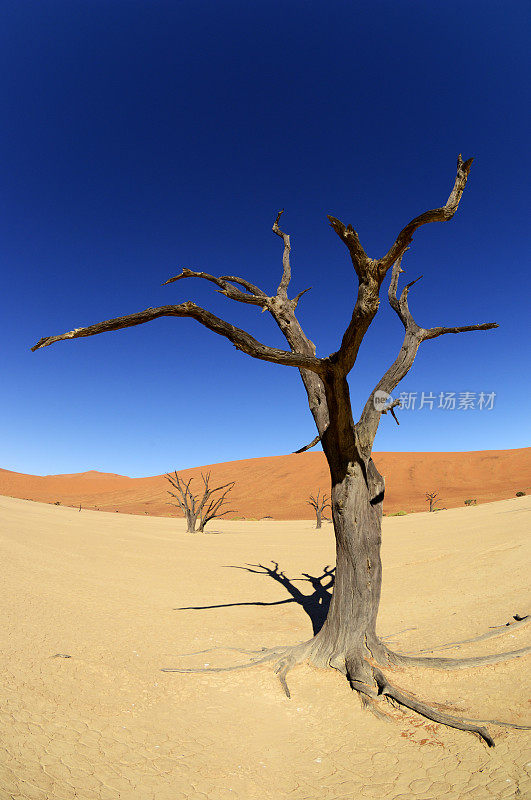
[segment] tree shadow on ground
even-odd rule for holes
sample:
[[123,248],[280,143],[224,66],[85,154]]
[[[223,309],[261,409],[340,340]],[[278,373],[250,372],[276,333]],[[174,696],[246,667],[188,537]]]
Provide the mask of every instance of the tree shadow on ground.
[[[295,602],[299,604],[310,618],[313,628],[313,635],[317,634],[322,627],[327,616],[332,594],[335,577],[335,567],[325,566],[321,576],[313,576],[307,573],[303,573],[301,578],[288,578],[284,572],[280,570],[278,562],[271,561],[271,567],[260,564],[248,564],[244,566],[229,565],[229,568],[241,569],[259,575],[266,575],[272,578],[283,586],[292,597],[283,600],[267,602],[263,601],[252,601],[214,605],[182,607],[174,610],[200,610],[239,606],[271,606],[287,604]],[[293,584],[297,582],[305,582],[310,584],[313,590],[310,594],[306,594]]]

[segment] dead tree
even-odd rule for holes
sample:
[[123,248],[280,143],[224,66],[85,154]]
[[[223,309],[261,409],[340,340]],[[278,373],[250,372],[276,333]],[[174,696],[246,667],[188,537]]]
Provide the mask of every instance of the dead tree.
[[[210,488],[211,473],[201,474],[203,485],[203,493],[193,495],[190,486],[194,478],[190,478],[186,483],[175,471],[173,475],[164,475],[177,492],[167,491],[177,502],[173,504],[180,506],[186,520],[188,532],[196,532],[196,526],[199,521],[198,532],[202,533],[207,523],[215,518],[219,518],[229,513],[233,513],[231,509],[221,510],[226,503],[227,496],[236,483],[232,482],[214,488]],[[213,496],[220,492],[218,496]]]
[[433,512],[437,509],[435,507],[440,501],[438,492],[432,492],[430,493],[426,492],[425,496],[427,501],[429,502],[429,512]]
[[[408,293],[416,281],[411,281],[398,293],[402,262],[417,229],[428,223],[450,220],[456,213],[473,163],[458,156],[455,183],[445,204],[416,216],[400,231],[388,251],[376,258],[368,257],[356,231],[333,216],[328,217],[332,228],[348,251],[358,284],[352,315],[337,351],[323,357],[316,354],[316,347],[304,332],[295,314],[298,302],[307,289],[290,298],[288,292],[291,277],[290,236],[279,228],[280,211],[272,228],[283,244],[282,276],[276,292],[271,295],[250,281],[234,275],[217,276],[186,268],[165,283],[193,278],[208,281],[230,300],[252,305],[269,313],[289,343],[289,351],[270,346],[190,301],[153,308],[40,339],[32,349],[44,348],[60,340],[90,336],[146,323],[161,317],[188,317],[229,340],[235,347],[251,357],[299,369],[317,431],[314,442],[320,441],[330,469],[332,514],[336,541],[336,576],[333,596],[325,623],[314,637],[296,646],[262,650],[248,666],[277,659],[276,671],[287,696],[286,672],[303,660],[323,668],[332,668],[342,673],[367,706],[377,708],[384,697],[437,722],[476,733],[490,745],[494,743],[481,721],[464,719],[441,711],[404,692],[385,676],[394,665],[454,669],[498,662],[528,652],[531,648],[476,658],[443,658],[408,655],[391,650],[376,632],[382,573],[380,555],[382,510],[385,484],[370,455],[382,416],[391,408],[378,402],[384,392],[389,396],[410,370],[420,345],[446,335],[497,328],[497,323],[427,327],[418,326],[408,306]],[[367,398],[359,420],[353,418],[347,377],[355,364],[361,344],[379,308],[381,284],[389,273],[388,300],[404,328],[404,339],[394,360]],[[178,666],[168,671],[187,672]]]
[[322,526],[323,511],[327,508],[331,508],[329,498],[327,494],[323,493],[322,497],[320,497],[320,490],[319,490],[315,498],[312,494],[306,502],[311,505],[314,509],[316,516],[316,529],[320,529]]

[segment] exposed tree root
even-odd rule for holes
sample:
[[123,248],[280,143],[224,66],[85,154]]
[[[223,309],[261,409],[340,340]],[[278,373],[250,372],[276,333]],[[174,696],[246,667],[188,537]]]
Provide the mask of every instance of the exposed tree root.
[[448,670],[455,670],[490,664],[498,663],[515,658],[519,658],[527,653],[531,652],[531,646],[529,646],[518,650],[484,656],[459,658],[432,657],[416,656],[399,653],[386,649],[390,663],[398,665],[411,666],[419,666],[427,668],[443,669]]
[[408,632],[417,629],[415,625],[414,627],[411,627],[405,628],[388,635],[380,637],[380,641],[386,641],[399,635],[405,632]]
[[253,655],[258,654],[276,653],[291,646],[292,645],[280,645],[269,648],[261,648],[257,650],[233,647],[229,647],[222,645],[202,650],[186,653],[179,654],[179,657],[198,655],[216,651],[223,650],[245,654]]
[[277,674],[282,687],[288,699],[292,697],[291,696],[287,682],[286,676],[291,666],[289,663],[280,663],[275,670],[276,674]]
[[392,717],[387,713],[380,708],[377,701],[373,698],[365,694],[358,692],[360,699],[362,707],[367,710],[371,712],[375,717],[381,721],[387,722],[392,721]]
[[[411,710],[428,719],[451,728],[475,733],[491,748],[495,743],[484,725],[493,725],[520,730],[531,730],[531,726],[491,719],[481,720],[466,718],[451,714],[436,708],[437,704],[429,705],[390,683],[375,662],[373,654],[368,650],[369,657],[350,657],[345,654],[335,653],[328,660],[328,666],[338,671],[347,678],[352,689],[359,695],[362,705],[379,719],[388,721],[391,717],[379,706],[379,699],[383,697],[396,706]],[[216,647],[185,655],[198,655],[223,649],[255,656],[250,662],[226,667],[162,668],[163,672],[196,673],[209,673],[228,672],[246,669],[277,660],[275,670],[286,697],[291,698],[286,676],[292,668],[306,661],[313,664],[315,638],[292,646],[280,646],[256,650]],[[492,664],[519,657],[531,651],[531,647],[505,653],[464,659],[410,656],[383,649],[389,664],[446,669],[458,669],[487,664]],[[319,663],[315,660],[315,666],[322,666],[320,656]],[[498,630],[493,634],[498,635]]]
[[481,720],[475,720],[466,718],[462,718],[463,721],[469,723],[474,723],[484,725],[493,725],[501,727],[506,727],[518,730],[531,730],[531,726],[526,725],[522,725],[515,723],[493,719]]
[[161,668],[161,671],[166,672],[193,673],[202,673],[225,672],[235,671],[248,668],[253,667],[259,664],[269,662],[279,657],[283,651],[290,648],[285,648],[281,649],[277,649],[260,658],[254,659],[247,663],[224,667],[183,668],[177,668],[173,667],[169,668]]
[[473,732],[480,736],[487,744],[490,747],[494,747],[494,741],[486,729],[480,724],[474,721],[467,721],[458,717],[441,712],[430,706],[420,701],[396,687],[391,685],[380,670],[373,668],[373,675],[378,688],[378,694],[390,698],[405,707],[410,709],[423,716],[438,723],[460,730]]
[[492,629],[476,637],[451,642],[431,648],[421,650],[420,653],[434,652],[446,649],[451,649],[466,644],[482,641],[502,635],[510,631],[511,632],[524,626],[531,621],[531,616],[527,615],[521,618],[517,613],[512,619],[516,621],[512,621],[500,626],[496,626]]
[[[517,730],[531,730],[531,726],[505,721],[494,719],[478,719],[474,718],[458,717],[462,722],[477,726],[492,725],[509,728]],[[406,713],[405,709],[397,702],[393,698],[387,697],[386,698],[392,705],[403,713]],[[445,712],[447,707],[436,702],[432,702],[431,705],[435,710],[439,710]]]
[[278,663],[275,669],[284,692],[289,699],[291,696],[286,678],[288,672],[296,665],[303,662],[307,656],[313,640],[309,640],[298,645],[290,649]]

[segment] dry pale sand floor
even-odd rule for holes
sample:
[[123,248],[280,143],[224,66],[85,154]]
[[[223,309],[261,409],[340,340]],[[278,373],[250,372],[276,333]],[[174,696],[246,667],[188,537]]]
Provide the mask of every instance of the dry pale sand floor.
[[[475,735],[445,728],[388,706],[393,721],[383,723],[364,710],[339,674],[301,666],[290,674],[291,701],[284,696],[269,664],[234,673],[200,674],[161,673],[160,666],[231,664],[246,657],[223,650],[183,658],[180,654],[218,646],[253,648],[300,641],[312,634],[310,617],[277,580],[232,567],[277,561],[287,577],[318,576],[335,556],[330,525],[317,533],[310,522],[222,522],[214,525],[223,535],[186,535],[181,521],[75,510],[0,497],[2,583],[0,721],[1,727],[0,798],[180,800],[251,800],[255,798],[304,800],[508,798],[529,796],[529,732],[490,727],[497,744],[492,751]],[[526,497],[469,508],[384,519],[384,584],[379,626],[382,635],[395,633],[395,648],[411,652],[481,633],[527,611],[526,579],[529,561],[525,536],[531,501]],[[416,669],[393,671],[393,682],[432,701],[459,709],[463,716],[529,722],[529,662],[523,657],[512,662],[449,673]],[[530,643],[526,626],[494,638],[448,652],[462,655],[516,649]],[[309,582],[294,585],[307,594],[313,591]],[[184,606],[214,606],[205,610],[178,610]]]

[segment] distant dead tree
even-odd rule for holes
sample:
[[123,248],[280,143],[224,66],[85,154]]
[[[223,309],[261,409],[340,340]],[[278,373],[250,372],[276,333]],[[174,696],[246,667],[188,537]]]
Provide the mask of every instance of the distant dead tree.
[[[154,307],[39,339],[32,349],[44,348],[58,341],[86,337],[148,323],[162,317],[190,318],[227,340],[240,351],[257,359],[299,370],[318,435],[301,452],[320,441],[331,474],[331,502],[336,544],[336,576],[333,595],[324,625],[310,640],[290,646],[285,645],[260,651],[260,655],[244,667],[276,660],[276,672],[288,697],[287,672],[302,661],[324,669],[332,668],[342,673],[364,704],[377,712],[384,698],[438,723],[478,734],[490,747],[494,743],[483,721],[467,719],[425,702],[393,683],[400,674],[394,667],[418,666],[442,670],[494,663],[521,656],[531,648],[473,658],[437,657],[396,652],[378,635],[376,623],[381,593],[381,528],[385,483],[372,458],[373,445],[381,420],[400,404],[391,395],[412,367],[419,347],[446,335],[489,330],[498,327],[494,322],[457,326],[421,327],[415,320],[409,308],[408,293],[417,280],[410,281],[398,292],[403,259],[418,229],[429,223],[450,221],[457,211],[468,179],[473,159],[464,160],[458,155],[455,181],[446,202],[411,219],[377,258],[369,257],[352,225],[329,215],[330,226],[348,253],[357,285],[353,292],[352,312],[336,350],[328,354],[317,355],[317,348],[303,330],[295,312],[306,289],[289,298],[288,291],[291,279],[290,236],[279,227],[282,211],[277,215],[272,228],[283,244],[282,273],[278,287],[271,293],[242,277],[231,275],[218,276],[186,268],[164,283],[171,284],[185,280],[206,280],[229,300],[251,305],[269,314],[288,342],[287,349],[266,345],[247,332],[190,301]],[[348,377],[355,364],[363,341],[381,306],[381,287],[389,275],[388,300],[405,333],[395,358],[366,398],[356,397],[356,406],[361,402],[362,412],[357,422],[353,415]],[[338,278],[327,269],[319,269],[321,279],[335,288]],[[238,220],[233,221],[231,232],[234,237],[245,235]],[[495,302],[506,302],[509,293],[496,289]],[[191,672],[181,667],[169,667],[164,671]],[[198,671],[218,671],[216,667],[205,667]],[[418,175],[418,164],[409,165]]]
[[436,504],[440,502],[440,500],[438,492],[432,492],[430,493],[426,492],[425,495],[426,499],[429,503],[429,512],[433,512],[437,509],[435,508]]
[[328,495],[324,493],[320,498],[320,490],[318,490],[316,497],[310,494],[310,498],[306,502],[311,505],[314,509],[316,516],[316,529],[320,529],[322,525],[323,512],[326,507],[331,508]]
[[201,474],[203,485],[202,493],[194,494],[190,487],[193,477],[186,482],[175,471],[173,475],[168,474],[164,476],[177,491],[167,491],[177,502],[172,504],[180,506],[186,519],[188,532],[196,532],[196,526],[199,522],[198,532],[202,533],[208,522],[215,518],[219,518],[229,513],[233,513],[231,509],[221,510],[226,503],[227,496],[234,486],[236,482],[231,482],[227,484],[213,488],[210,487],[211,473]]

